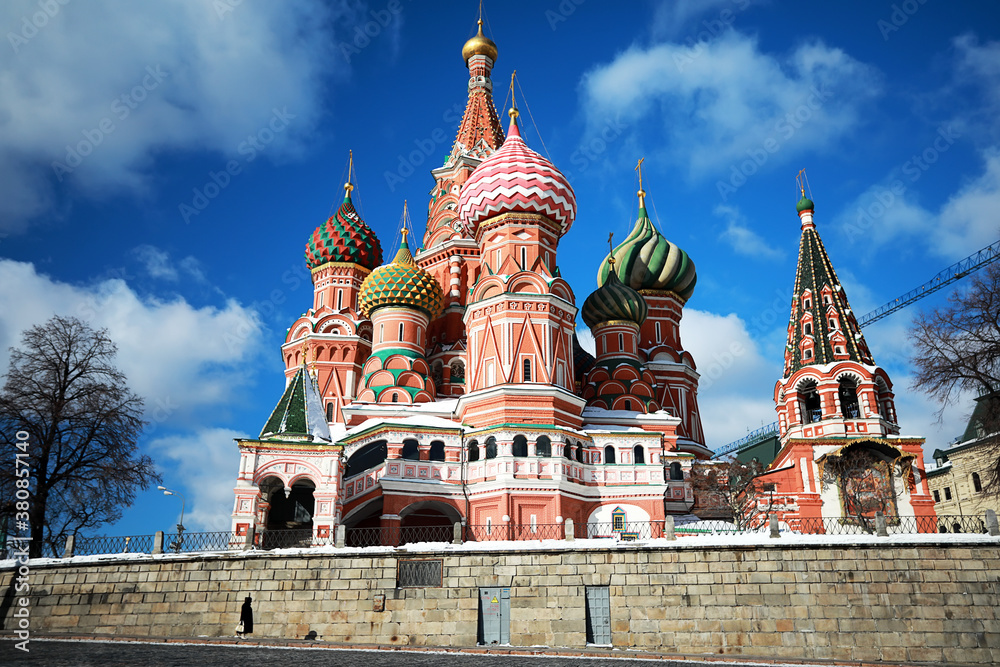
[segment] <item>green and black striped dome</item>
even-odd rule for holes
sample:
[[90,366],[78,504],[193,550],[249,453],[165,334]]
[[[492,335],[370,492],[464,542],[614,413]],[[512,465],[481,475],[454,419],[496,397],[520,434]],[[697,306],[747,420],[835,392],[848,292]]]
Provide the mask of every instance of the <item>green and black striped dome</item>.
[[[694,263],[685,251],[669,241],[656,230],[648,216],[644,203],[640,200],[639,216],[631,233],[612,253],[615,261],[614,270],[624,284],[636,290],[672,291],[685,301],[693,294],[697,278]],[[610,254],[602,264],[598,274],[598,285],[604,284],[612,268],[608,261]]]
[[648,307],[643,297],[637,291],[622,283],[615,272],[609,271],[604,284],[588,296],[583,305],[581,311],[582,318],[588,327],[592,329],[598,324],[615,320],[621,320],[633,322],[640,326],[646,318],[648,313]]

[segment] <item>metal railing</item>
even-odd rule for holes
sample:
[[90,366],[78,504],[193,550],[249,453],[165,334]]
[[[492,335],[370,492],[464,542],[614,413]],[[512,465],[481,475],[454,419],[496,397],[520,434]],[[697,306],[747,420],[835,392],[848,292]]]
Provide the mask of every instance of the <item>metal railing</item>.
[[[262,550],[335,546],[337,542],[334,534],[318,538],[312,529],[263,531],[255,536],[252,545],[247,544],[247,536],[225,531],[175,534],[164,534],[162,553],[186,553],[238,551],[250,548]],[[452,526],[357,527],[344,529],[344,546],[353,548],[376,547],[395,547],[418,543],[452,543],[456,529]],[[989,517],[985,515],[946,515],[934,517],[885,517],[885,529],[889,535],[947,533],[960,534],[984,534],[989,532]],[[497,524],[463,526],[459,532],[462,542],[508,542],[566,539],[567,524],[547,524],[523,525],[504,522]],[[875,535],[878,528],[875,517],[819,518],[788,517],[779,520],[779,531],[783,533],[823,535]],[[574,539],[611,539],[622,542],[668,538],[663,521],[629,522],[576,523],[572,530]],[[66,543],[74,545],[67,555],[85,556],[102,554],[153,553],[158,540],[155,535],[80,537]],[[727,521],[698,521],[674,526],[674,533],[678,538],[691,539],[707,535],[767,533],[767,519],[758,528],[741,530]],[[8,544],[7,554],[0,553],[0,557],[10,557],[11,549]]]
[[74,554],[79,555],[121,554],[126,553],[150,553],[153,546],[154,535],[138,535],[134,536],[108,537],[103,536],[84,538],[79,538],[75,541]]

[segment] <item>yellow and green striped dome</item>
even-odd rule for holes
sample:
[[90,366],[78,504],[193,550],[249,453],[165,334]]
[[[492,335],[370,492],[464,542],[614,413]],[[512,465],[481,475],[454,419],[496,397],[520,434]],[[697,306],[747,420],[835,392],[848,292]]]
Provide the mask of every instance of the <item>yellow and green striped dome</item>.
[[361,313],[370,318],[373,312],[379,308],[392,306],[416,308],[425,312],[433,321],[443,309],[443,292],[437,280],[428,272],[416,264],[408,247],[405,232],[398,252],[391,263],[379,267],[366,277],[360,289],[358,302]]

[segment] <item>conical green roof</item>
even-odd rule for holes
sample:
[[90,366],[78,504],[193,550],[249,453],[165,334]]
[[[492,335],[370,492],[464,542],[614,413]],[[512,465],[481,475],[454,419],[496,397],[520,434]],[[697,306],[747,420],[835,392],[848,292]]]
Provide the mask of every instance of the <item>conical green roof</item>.
[[262,430],[259,436],[261,440],[267,439],[324,440],[328,442],[332,439],[319,392],[304,363],[288,384],[282,396]]

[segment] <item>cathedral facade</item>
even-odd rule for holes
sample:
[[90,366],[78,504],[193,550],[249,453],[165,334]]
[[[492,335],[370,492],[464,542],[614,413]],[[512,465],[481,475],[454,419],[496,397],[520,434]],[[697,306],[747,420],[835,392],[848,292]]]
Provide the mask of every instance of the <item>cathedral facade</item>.
[[[445,528],[459,522],[482,531],[534,535],[538,526],[557,527],[569,519],[596,535],[614,521],[634,525],[661,523],[667,514],[687,514],[694,502],[688,471],[694,461],[708,458],[698,407],[698,375],[693,357],[682,348],[679,329],[683,308],[696,286],[695,265],[685,252],[662,236],[648,217],[640,185],[639,215],[631,234],[596,267],[599,287],[579,305],[572,287],[559,275],[558,241],[571,230],[577,214],[574,189],[555,165],[528,146],[520,135],[516,108],[505,133],[493,102],[491,72],[497,57],[497,46],[480,31],[461,51],[469,72],[467,105],[448,159],[436,170],[421,248],[404,225],[400,247],[386,264],[381,243],[353,206],[350,182],[338,211],[315,230],[305,248],[314,288],[312,306],[290,326],[281,351],[286,369],[286,388],[258,438],[237,441],[241,453],[233,516],[235,533],[309,527],[317,538],[329,537],[336,528]],[[581,349],[575,335],[578,313],[595,336],[596,357]]]

